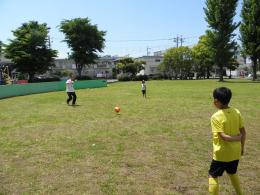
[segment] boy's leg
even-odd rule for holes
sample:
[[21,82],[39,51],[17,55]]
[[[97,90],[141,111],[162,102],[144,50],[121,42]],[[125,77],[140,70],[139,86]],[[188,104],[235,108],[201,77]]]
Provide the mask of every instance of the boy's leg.
[[72,96],[70,92],[67,92],[68,97],[67,102],[68,105],[69,103],[72,99]]
[[223,173],[225,168],[225,163],[223,162],[212,160],[209,171],[209,191],[210,195],[218,195],[219,193],[219,187],[218,178],[220,175],[221,177]]
[[239,178],[237,174],[228,174],[232,183],[233,186],[235,190],[237,195],[242,195],[242,190],[240,186],[240,183]]
[[238,175],[236,174],[238,165],[239,164],[239,160],[234,160],[236,161],[232,161],[228,163],[228,165],[227,170],[226,170],[229,176],[233,186],[235,190],[237,195],[242,195],[242,190],[240,186],[240,183]]
[[209,191],[210,195],[218,195],[219,193],[219,189],[218,178],[216,177],[217,178],[209,177]]
[[76,92],[72,93],[73,98],[72,103],[72,105],[75,105],[77,97],[75,93]]

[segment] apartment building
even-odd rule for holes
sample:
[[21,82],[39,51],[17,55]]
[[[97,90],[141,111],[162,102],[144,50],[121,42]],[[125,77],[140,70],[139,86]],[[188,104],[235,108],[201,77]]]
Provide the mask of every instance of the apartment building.
[[[117,59],[116,57],[108,56],[102,56],[104,57],[100,57],[96,60],[94,64],[91,64],[87,66],[83,67],[82,71],[82,75],[91,77],[92,78],[112,78],[113,76],[113,70],[115,67],[115,63],[113,62]],[[76,66],[74,60],[70,59],[56,59],[55,62],[55,68],[54,66],[53,70],[63,70],[67,69],[76,72]]]
[[152,56],[144,56],[136,58],[136,60],[138,60],[146,62],[145,67],[145,69],[140,73],[144,75],[149,75],[149,76],[153,75],[157,75],[161,73],[161,71],[159,69],[159,65],[161,64],[163,60],[163,56],[161,55],[156,55]]

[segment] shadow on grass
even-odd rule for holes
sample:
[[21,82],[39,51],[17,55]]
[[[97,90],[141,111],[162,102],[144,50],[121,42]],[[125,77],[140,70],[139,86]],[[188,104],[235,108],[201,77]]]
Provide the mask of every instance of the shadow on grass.
[[72,107],[77,107],[81,105],[76,104],[74,105],[68,105]]
[[260,81],[245,80],[225,80],[222,82],[229,83],[246,83],[244,84],[252,83],[259,84],[260,82]]

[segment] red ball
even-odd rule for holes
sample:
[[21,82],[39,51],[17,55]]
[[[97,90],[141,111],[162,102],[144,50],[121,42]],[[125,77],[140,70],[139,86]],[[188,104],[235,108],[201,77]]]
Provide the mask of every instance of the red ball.
[[114,109],[115,112],[119,113],[120,111],[120,107],[116,106]]

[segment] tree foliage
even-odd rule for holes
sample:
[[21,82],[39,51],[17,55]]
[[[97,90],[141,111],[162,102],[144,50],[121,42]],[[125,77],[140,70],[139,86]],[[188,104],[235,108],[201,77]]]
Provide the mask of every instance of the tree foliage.
[[210,75],[210,69],[211,71],[213,64],[214,66],[213,57],[213,52],[210,46],[209,39],[210,38],[206,35],[202,35],[199,39],[199,43],[192,48],[193,53],[194,67],[195,72],[198,74],[198,77],[204,76],[203,77],[207,76],[208,79]]
[[245,53],[251,57],[253,68],[253,80],[256,80],[257,76],[256,72],[257,70],[257,59],[260,60],[260,1],[258,0],[244,0],[241,13],[242,21],[240,28],[242,46]]
[[233,59],[232,57],[228,63],[227,68],[228,68],[230,72],[229,73],[229,78],[231,79],[232,76],[231,73],[232,70],[236,70],[239,65],[239,64],[236,58],[234,57]]
[[123,58],[118,60],[116,63],[116,69],[118,70],[118,74],[119,72],[126,73],[127,73],[131,75],[132,76],[134,76],[139,72],[144,69],[145,62],[144,61],[134,60],[133,58],[127,57],[128,58]]
[[22,26],[17,29],[13,32],[15,38],[12,40],[10,40],[10,44],[6,45],[5,52],[5,56],[10,59],[11,59],[14,64],[15,68],[20,72],[29,74],[29,80],[32,80],[35,74],[41,74],[46,72],[50,67],[54,66],[54,59],[57,55],[57,51],[51,49],[47,47],[49,29],[46,23],[40,24],[36,21],[30,21],[30,22],[22,24]]
[[174,48],[168,49],[164,55],[164,58],[162,63],[160,66],[161,70],[169,77],[172,78],[173,76],[176,80],[178,76],[180,79],[187,78],[190,76],[193,62],[192,54],[192,50],[190,48],[186,47],[181,47],[177,48]]
[[0,41],[0,57],[2,54],[2,41]]
[[206,6],[204,10],[206,16],[206,20],[210,28],[206,33],[209,38],[209,42],[213,52],[213,59],[215,63],[219,68],[220,77],[219,81],[223,81],[223,67],[227,66],[230,60],[234,55],[235,50],[236,46],[236,43],[234,39],[235,34],[233,33],[235,29],[240,25],[232,21],[236,13],[236,9],[238,0],[206,0]]
[[91,24],[89,19],[87,18],[74,18],[76,19],[62,21],[60,25],[60,31],[64,33],[65,35],[65,40],[64,40],[68,45],[71,48],[72,52],[70,56],[73,60],[74,59],[79,76],[81,76],[81,72],[83,67],[86,65],[92,64],[98,57],[97,53],[102,51],[104,44],[105,39],[104,38],[104,37],[106,33],[107,32],[98,30],[98,29],[97,25],[93,25]]

